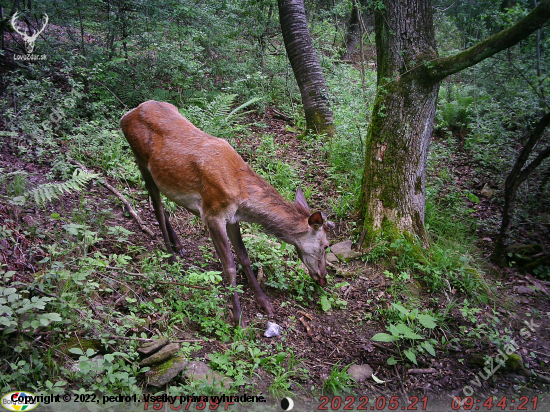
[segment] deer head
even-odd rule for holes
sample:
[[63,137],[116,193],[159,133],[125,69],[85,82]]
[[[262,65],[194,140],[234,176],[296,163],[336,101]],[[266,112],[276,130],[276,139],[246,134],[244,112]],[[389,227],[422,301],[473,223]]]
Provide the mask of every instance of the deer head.
[[45,21],[42,28],[30,36],[26,32],[21,30],[17,28],[15,21],[18,13],[17,12],[12,16],[11,23],[13,28],[17,33],[21,35],[24,41],[26,51],[29,55],[33,52],[34,48],[34,44],[36,39],[44,30],[48,22],[48,16],[49,15],[45,14]]

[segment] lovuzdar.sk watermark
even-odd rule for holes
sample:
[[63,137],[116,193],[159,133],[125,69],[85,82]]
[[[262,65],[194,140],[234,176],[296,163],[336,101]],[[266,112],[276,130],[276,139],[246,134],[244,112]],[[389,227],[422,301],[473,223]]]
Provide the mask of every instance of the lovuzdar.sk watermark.
[[46,27],[49,19],[47,14],[44,15],[44,22],[41,29],[38,29],[34,31],[30,28],[28,29],[29,33],[27,33],[27,30],[19,28],[16,23],[17,19],[17,11],[12,17],[11,24],[16,33],[18,33],[22,38],[24,42],[25,47],[26,55],[14,55],[14,60],[29,61],[41,61],[46,60],[47,56],[44,54],[41,55],[33,54],[34,49],[36,40]]

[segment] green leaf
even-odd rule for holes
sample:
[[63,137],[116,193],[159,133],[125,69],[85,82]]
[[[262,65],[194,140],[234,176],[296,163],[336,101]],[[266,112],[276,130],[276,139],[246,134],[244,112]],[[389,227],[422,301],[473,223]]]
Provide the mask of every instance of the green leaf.
[[402,306],[398,304],[394,303],[391,304],[391,305],[400,312],[401,315],[406,318],[409,315],[410,311]]
[[396,327],[400,334],[409,339],[424,339],[424,337],[413,332],[409,327],[402,323],[399,323]]
[[325,295],[321,297],[321,306],[323,310],[323,311],[328,312],[331,308],[331,304],[326,295]]
[[375,341],[384,342],[392,342],[395,340],[394,336],[384,333],[378,333],[371,338],[371,340]]
[[431,355],[435,357],[436,355],[435,350],[431,344],[429,342],[425,341],[423,342],[422,342],[421,346],[427,350]]
[[396,359],[393,356],[387,359],[387,364],[391,366],[392,366],[398,363]]
[[416,366],[417,364],[416,355],[413,349],[408,349],[403,352],[408,359],[412,361]]
[[434,329],[437,325],[436,321],[435,323],[435,318],[427,314],[419,314],[417,318],[421,325],[429,329]]
[[83,349],[77,348],[71,348],[67,350],[70,351],[68,352],[78,355],[82,355],[84,354],[82,350]]

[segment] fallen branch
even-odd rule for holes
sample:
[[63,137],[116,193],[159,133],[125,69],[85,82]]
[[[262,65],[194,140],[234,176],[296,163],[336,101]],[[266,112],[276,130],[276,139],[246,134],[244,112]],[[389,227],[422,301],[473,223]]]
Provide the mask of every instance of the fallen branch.
[[[158,240],[152,231],[147,227],[145,225],[141,219],[133,209],[130,204],[124,196],[117,190],[107,182],[105,178],[98,179],[94,179],[103,185],[118,197],[119,200],[124,204],[127,209],[129,213],[136,221],[140,227],[142,231],[143,231],[150,235],[152,239]],[[84,172],[90,173],[84,165],[77,161],[73,160],[71,161],[80,167]]]
[[[144,342],[156,341],[157,339],[146,338],[128,337],[110,335],[108,336],[104,336],[104,338],[112,339],[127,340],[134,340]],[[173,343],[194,342],[202,342],[205,340],[199,339],[196,339],[192,340],[172,340],[169,342]]]
[[[182,286],[203,290],[210,290],[210,288],[206,287],[193,285],[185,283],[180,282],[164,281],[157,280],[156,283]],[[124,269],[115,267],[105,266],[106,269],[117,270],[123,271],[126,274],[132,276],[136,276],[145,278],[149,278],[149,276],[143,274],[130,272]]]
[[310,327],[308,326],[303,317],[302,316],[299,320],[303,325],[305,328],[308,335],[308,336],[313,337],[313,333]]
[[436,373],[437,371],[436,369],[432,368],[422,369],[418,369],[418,368],[416,369],[410,369],[408,370],[408,374],[423,374]]

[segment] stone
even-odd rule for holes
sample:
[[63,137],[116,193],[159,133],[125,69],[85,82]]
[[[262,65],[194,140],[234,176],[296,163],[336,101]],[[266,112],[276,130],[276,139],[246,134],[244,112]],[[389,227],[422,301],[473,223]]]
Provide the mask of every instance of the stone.
[[406,284],[406,288],[407,288],[409,292],[411,297],[417,299],[419,298],[421,293],[422,293],[422,287],[418,281],[416,281]]
[[372,376],[372,368],[368,365],[358,365],[354,364],[348,368],[347,373],[358,383],[364,382],[364,381]]
[[181,371],[185,370],[189,362],[183,357],[175,357],[161,364],[156,365],[152,366],[150,371],[145,374],[148,379],[148,384],[154,386],[159,387],[163,386],[178,375]]
[[172,343],[165,346],[159,351],[148,357],[142,360],[139,365],[143,367],[144,366],[148,366],[160,363],[164,361],[169,358],[177,352],[179,351],[180,347],[177,343]]
[[212,371],[209,366],[202,362],[198,361],[193,361],[188,363],[184,373],[186,374],[190,381],[194,382],[197,381],[204,381],[210,385],[217,384],[225,389],[227,389],[232,385],[233,381],[229,378],[216,371]]
[[335,254],[331,252],[330,252],[326,254],[326,258],[327,262],[332,263],[337,263],[339,260]]
[[361,252],[354,251],[351,249],[352,243],[351,239],[346,241],[342,242],[332,245],[331,244],[330,250],[340,261],[347,262],[351,260],[356,259],[362,256]]
[[480,195],[488,199],[491,199],[493,196],[495,191],[492,189],[488,183],[486,183],[483,187],[480,192]]
[[514,288],[514,292],[519,293],[517,294],[531,295],[535,293],[536,292],[532,289],[528,287],[524,286],[517,286],[515,287]]
[[278,336],[280,335],[282,331],[282,327],[279,325],[273,322],[268,321],[267,326],[267,328],[263,335],[266,337],[273,337]]
[[161,337],[160,339],[157,339],[146,343],[137,348],[137,352],[144,355],[148,355],[157,351],[161,348],[165,346],[169,343],[169,339],[165,337]]

